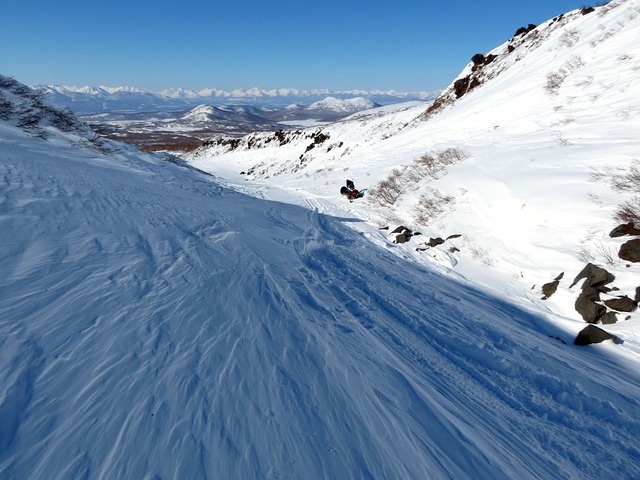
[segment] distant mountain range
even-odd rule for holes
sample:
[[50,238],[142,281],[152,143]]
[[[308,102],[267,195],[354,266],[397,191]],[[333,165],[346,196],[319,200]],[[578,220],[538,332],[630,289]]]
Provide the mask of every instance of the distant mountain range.
[[106,112],[111,113],[123,113],[186,110],[202,104],[215,105],[249,105],[270,108],[281,108],[292,105],[308,105],[321,101],[329,97],[339,100],[351,100],[355,98],[361,98],[380,105],[411,101],[429,101],[438,97],[439,91],[404,92],[375,90],[370,91],[362,90],[336,91],[325,89],[304,90],[294,89],[278,89],[268,90],[256,88],[229,91],[217,89],[205,89],[198,91],[182,89],[170,89],[159,92],[149,92],[132,87],[79,87],[53,85],[35,87],[46,92],[49,102],[56,106],[68,108],[77,114],[82,115]]
[[188,150],[196,147],[215,136],[236,137],[259,131],[267,131],[272,132],[334,122],[356,113],[381,107],[380,105],[362,97],[343,100],[335,97],[328,97],[308,105],[293,104],[282,108],[265,107],[249,105],[218,105],[202,104],[187,110],[138,111],[130,112],[108,112],[80,115],[96,132],[109,138],[132,144],[144,150]]

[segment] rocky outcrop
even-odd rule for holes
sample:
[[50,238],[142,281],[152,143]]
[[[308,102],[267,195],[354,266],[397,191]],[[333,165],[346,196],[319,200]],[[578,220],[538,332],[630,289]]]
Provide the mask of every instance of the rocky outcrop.
[[575,286],[579,281],[584,279],[582,290],[575,303],[575,308],[585,321],[592,324],[601,321],[602,317],[607,313],[607,308],[600,303],[600,295],[612,291],[607,285],[614,281],[615,277],[610,273],[604,269],[593,264],[589,263],[583,269],[576,277],[569,288]]

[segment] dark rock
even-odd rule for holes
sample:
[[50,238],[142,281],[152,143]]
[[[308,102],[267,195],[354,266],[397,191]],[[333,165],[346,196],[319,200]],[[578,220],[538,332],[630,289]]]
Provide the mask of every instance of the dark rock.
[[395,238],[394,243],[405,243],[409,241],[413,235],[412,231],[406,227],[401,225],[389,233],[391,234],[398,233]]
[[546,300],[556,292],[559,285],[560,281],[564,276],[564,272],[562,272],[551,282],[547,283],[542,286],[543,300]]
[[617,322],[617,314],[614,312],[610,311],[606,313],[601,317],[601,323],[604,324],[613,324]]
[[438,237],[436,238],[430,238],[429,242],[425,243],[430,247],[435,247],[444,243],[444,241],[442,238]]
[[536,25],[532,24],[530,24],[526,27],[521,27],[515,32],[514,36],[519,36],[527,33],[536,28]]
[[543,300],[545,300],[552,296],[557,290],[557,289],[559,285],[559,281],[555,280],[552,282],[547,283],[542,286]]
[[622,296],[616,298],[610,299],[603,302],[606,306],[613,310],[620,312],[632,312],[636,310],[638,305],[638,302],[626,296]]
[[621,259],[635,263],[640,262],[640,239],[634,239],[626,242],[621,246],[618,255]]
[[459,238],[463,235],[459,234],[451,234],[453,235],[449,235],[446,239],[447,240],[458,238]]
[[480,65],[484,63],[485,61],[485,57],[482,53],[478,53],[472,57],[471,60],[474,64],[475,65]]
[[584,15],[591,13],[596,10],[592,7],[584,7],[582,8],[581,9],[581,14]]
[[606,312],[607,311],[606,307],[594,302],[599,301],[599,293],[596,289],[588,288],[589,289],[584,289],[575,302],[575,310],[582,316],[583,320],[589,323],[597,323]]
[[397,235],[394,241],[394,243],[395,243],[399,244],[408,242],[411,236],[404,233],[401,233]]
[[588,263],[581,272],[577,275],[569,288],[571,288],[577,284],[582,278],[586,279],[581,289],[595,288],[602,292],[606,292],[610,290],[604,286],[614,281],[615,280],[615,276],[605,270],[590,263]]
[[639,303],[640,303],[640,287],[637,287],[635,293],[635,301]]
[[640,236],[640,230],[631,222],[624,224],[620,225],[612,230],[609,235],[609,236],[613,238],[630,235],[633,236]]
[[461,97],[473,89],[480,85],[480,81],[474,77],[468,76],[463,78],[462,78],[455,81],[453,87],[457,99]]
[[410,232],[410,230],[406,227],[402,225],[400,225],[390,232],[391,233],[397,233],[406,232]]
[[582,330],[577,336],[574,341],[574,345],[583,346],[596,343],[600,343],[606,340],[612,340],[615,344],[619,343],[619,339],[613,335],[593,325],[589,325]]

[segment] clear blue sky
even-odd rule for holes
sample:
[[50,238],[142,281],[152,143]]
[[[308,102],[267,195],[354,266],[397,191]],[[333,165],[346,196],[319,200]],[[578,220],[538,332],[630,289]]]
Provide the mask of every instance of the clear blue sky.
[[215,1],[193,0],[172,1],[112,0],[0,0],[0,73],[30,85],[43,84],[129,86],[155,91],[170,87],[227,89],[257,87],[264,88],[394,89],[400,91],[434,90],[447,86],[476,52],[485,53],[509,39],[518,27],[531,23],[539,24],[561,13],[595,3],[583,0],[490,1],[464,0],[453,1],[405,0],[229,0]]

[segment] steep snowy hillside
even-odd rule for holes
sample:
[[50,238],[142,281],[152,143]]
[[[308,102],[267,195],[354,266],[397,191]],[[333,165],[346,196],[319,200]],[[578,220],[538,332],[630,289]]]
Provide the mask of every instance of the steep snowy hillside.
[[[640,380],[635,359],[621,357],[613,342],[586,349],[570,346],[571,339],[549,322],[549,316],[517,305],[393,254],[353,228],[362,221],[352,215],[334,217],[320,213],[311,195],[304,206],[268,200],[232,191],[202,172],[107,142],[98,147],[78,129],[62,132],[40,116],[38,130],[24,125],[23,114],[41,109],[38,98],[2,77],[0,136],[0,348],[0,477],[6,480],[92,478],[365,478],[502,479],[567,478],[572,479],[639,478],[640,458],[637,441],[640,430]],[[287,194],[263,189],[265,196]]]
[[[188,159],[194,166],[230,177],[244,171],[253,185],[268,184],[316,198],[321,211],[337,216],[354,215],[375,226],[402,226],[422,234],[392,249],[402,255],[472,280],[506,296],[525,297],[532,303],[556,312],[555,322],[574,335],[584,328],[585,320],[607,324],[604,328],[628,340],[620,350],[640,351],[640,317],[636,310],[640,283],[637,229],[627,230],[627,236],[611,237],[610,232],[628,221],[640,223],[638,168],[640,138],[640,1],[628,0],[567,13],[536,27],[520,28],[514,37],[489,53],[474,55],[471,63],[430,108],[412,105],[356,115],[331,126],[282,134],[255,134],[236,142],[212,141]],[[591,263],[616,277],[592,293],[577,276]],[[364,199],[350,204],[337,193],[348,177],[360,188],[369,187]],[[388,248],[396,236],[385,231],[371,234],[374,242]]]

